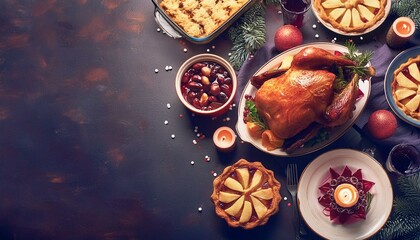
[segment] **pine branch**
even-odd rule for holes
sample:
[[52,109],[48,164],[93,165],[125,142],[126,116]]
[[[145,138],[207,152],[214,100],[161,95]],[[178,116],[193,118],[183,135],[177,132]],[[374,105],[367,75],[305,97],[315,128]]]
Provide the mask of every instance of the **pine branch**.
[[397,182],[400,189],[404,192],[404,196],[409,197],[407,198],[412,198],[412,200],[417,202],[420,203],[420,174],[416,173],[418,174],[414,174],[400,177]]
[[420,228],[420,217],[418,214],[417,216],[411,217],[406,217],[408,216],[393,218],[392,216],[391,218],[385,225],[383,229],[373,238],[376,239],[406,239],[406,237],[413,234],[417,234]]
[[265,42],[265,11],[264,6],[260,3],[261,4],[256,4],[250,9],[240,18],[236,24],[229,29],[229,36],[231,40],[233,45],[231,53],[232,53],[229,59],[233,66],[237,71],[241,67],[244,61],[245,61],[249,54],[254,54],[257,50],[261,48]]
[[420,29],[420,10],[417,6],[418,4],[418,0],[393,0],[392,3],[391,8],[391,12],[399,16],[405,16],[409,17],[414,21],[416,25],[416,29]]
[[394,207],[390,218],[383,228],[374,239],[408,239],[419,240],[420,224],[420,206],[419,202],[420,196],[420,172],[412,175],[399,177],[397,184],[403,195],[394,199]]

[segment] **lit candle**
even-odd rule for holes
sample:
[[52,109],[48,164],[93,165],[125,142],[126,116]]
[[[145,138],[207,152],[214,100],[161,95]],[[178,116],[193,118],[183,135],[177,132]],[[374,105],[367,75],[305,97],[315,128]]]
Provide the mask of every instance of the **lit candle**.
[[347,183],[343,183],[338,186],[335,190],[334,195],[335,202],[340,206],[344,208],[348,208],[351,207],[356,204],[359,198],[359,195],[357,189],[352,185]]
[[397,48],[401,47],[406,43],[407,43],[409,39],[413,34],[415,30],[415,23],[410,18],[406,17],[398,17],[400,18],[396,19],[390,28],[387,34],[386,39],[387,44],[392,48]]
[[218,150],[226,152],[230,151],[234,148],[236,141],[236,136],[234,132],[231,128],[224,126],[219,128],[214,132],[213,139],[214,143]]

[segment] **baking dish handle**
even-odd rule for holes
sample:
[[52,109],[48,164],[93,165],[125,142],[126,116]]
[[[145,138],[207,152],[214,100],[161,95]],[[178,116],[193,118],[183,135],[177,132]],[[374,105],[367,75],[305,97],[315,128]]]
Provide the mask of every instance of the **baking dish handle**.
[[159,12],[157,9],[158,8],[155,8],[154,13],[156,23],[160,26],[160,28],[164,30],[167,35],[173,38],[177,39],[182,37],[174,28],[170,26],[170,25]]

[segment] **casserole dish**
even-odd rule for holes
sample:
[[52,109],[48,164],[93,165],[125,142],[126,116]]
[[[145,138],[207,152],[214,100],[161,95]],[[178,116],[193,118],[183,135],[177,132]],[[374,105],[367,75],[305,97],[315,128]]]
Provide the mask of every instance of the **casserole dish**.
[[[186,16],[192,18],[191,11],[187,11],[183,8],[175,9],[179,11],[178,12],[170,14],[168,10],[163,8],[161,4],[163,0],[152,0],[152,2],[155,6],[154,14],[156,23],[167,33],[167,35],[175,39],[179,38],[183,38],[191,42],[199,44],[204,44],[210,42],[224,31],[254,4],[258,0],[247,0],[239,7],[237,11],[231,14],[225,19],[222,22],[214,24],[217,26],[212,31],[208,31],[204,33],[195,35],[189,32],[193,29],[190,27],[182,27],[174,18],[180,14],[184,14],[180,11],[184,11]],[[201,11],[205,13],[214,11],[216,13],[220,13],[216,7],[213,9],[208,8],[207,12],[200,8],[196,8],[196,10]],[[188,22],[193,24],[198,25],[195,20]],[[211,16],[207,17],[204,17],[211,20]],[[200,25],[202,31],[204,27]],[[228,4],[227,8],[231,8]],[[220,5],[215,4],[214,6],[218,6]],[[221,4],[227,4],[222,2]],[[182,6],[181,0],[180,5]]]

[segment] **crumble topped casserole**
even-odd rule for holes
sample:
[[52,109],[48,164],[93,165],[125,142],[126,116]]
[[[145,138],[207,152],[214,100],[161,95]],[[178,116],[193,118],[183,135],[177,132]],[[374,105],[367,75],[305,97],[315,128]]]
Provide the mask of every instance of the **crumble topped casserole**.
[[249,1],[247,0],[163,0],[160,4],[161,7],[171,19],[185,31],[189,35],[193,37],[204,37],[208,36],[216,30],[220,26],[231,17],[243,6]]

